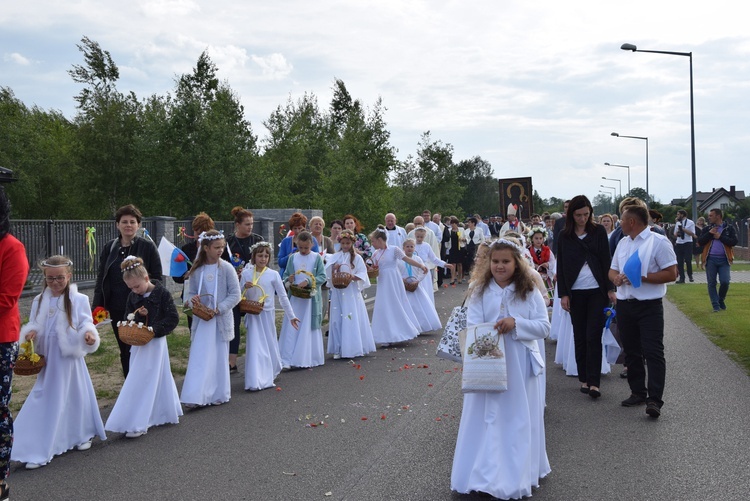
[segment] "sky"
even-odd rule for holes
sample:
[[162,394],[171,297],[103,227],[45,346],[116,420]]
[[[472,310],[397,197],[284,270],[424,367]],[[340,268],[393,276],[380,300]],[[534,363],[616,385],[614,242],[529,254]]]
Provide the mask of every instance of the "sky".
[[[613,137],[610,133],[648,138],[649,192],[662,203],[691,195],[690,90],[690,57],[620,50],[622,43],[634,43],[639,49],[693,53],[694,102],[697,192],[722,187],[750,191],[750,36],[742,2],[681,0],[612,2],[535,0],[456,1],[212,0],[101,0],[4,2],[0,11],[0,86],[9,87],[25,105],[58,110],[71,119],[76,113],[74,97],[81,89],[66,72],[84,59],[76,46],[85,35],[109,52],[120,70],[119,91],[143,97],[174,93],[175,79],[191,71],[204,49],[219,69],[218,74],[237,94],[260,141],[268,134],[262,123],[280,105],[309,93],[316,95],[321,109],[329,108],[334,78],[343,80],[352,97],[370,107],[380,98],[386,107],[385,120],[399,159],[415,154],[422,133],[430,130],[432,139],[453,145],[455,162],[479,156],[491,163],[497,178],[532,177],[533,188],[544,198],[568,198],[582,193],[592,199],[603,191],[627,192],[628,187],[646,187],[646,140]],[[605,162],[629,167],[606,167]]]

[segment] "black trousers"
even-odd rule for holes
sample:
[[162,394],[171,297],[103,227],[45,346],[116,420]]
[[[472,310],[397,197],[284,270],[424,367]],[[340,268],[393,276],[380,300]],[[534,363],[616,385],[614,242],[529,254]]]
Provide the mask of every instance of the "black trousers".
[[[649,401],[655,401],[661,408],[665,381],[666,368],[663,339],[664,335],[664,316],[662,299],[640,301],[636,300],[618,300],[617,305],[617,318],[619,331],[625,353],[625,363],[628,369],[628,382],[632,393],[644,397]],[[646,365],[649,371],[646,375]]]
[[692,262],[693,242],[688,242],[687,243],[675,244],[675,251],[678,263],[679,281],[685,281],[685,268],[687,268],[687,274],[691,281],[693,277]]
[[121,341],[119,335],[119,330],[116,324],[118,320],[125,320],[125,310],[110,310],[110,317],[112,321],[111,325],[119,347],[121,364],[124,376],[126,379],[129,371],[130,351],[130,345],[127,344]]
[[575,355],[579,381],[590,386],[600,387],[602,357],[602,334],[606,319],[604,311],[608,303],[608,297],[602,293],[601,289],[572,290],[570,298],[570,312],[574,335]]
[[230,341],[229,346],[229,353],[236,355],[239,353],[240,341],[240,327],[242,319],[243,313],[241,314],[239,304],[233,308],[234,332],[234,338]]

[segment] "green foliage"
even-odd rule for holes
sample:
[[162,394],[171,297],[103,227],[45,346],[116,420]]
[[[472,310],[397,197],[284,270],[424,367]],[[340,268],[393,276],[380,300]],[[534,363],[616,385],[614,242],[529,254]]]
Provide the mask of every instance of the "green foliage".
[[456,165],[457,175],[457,183],[465,188],[463,195],[459,201],[459,205],[465,214],[478,214],[486,216],[500,212],[499,205],[499,187],[498,180],[494,178],[491,164],[478,155],[468,160],[462,160]]

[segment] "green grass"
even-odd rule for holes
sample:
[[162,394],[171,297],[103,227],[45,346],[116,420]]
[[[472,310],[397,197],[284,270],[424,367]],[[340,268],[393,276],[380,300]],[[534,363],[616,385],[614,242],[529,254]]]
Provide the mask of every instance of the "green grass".
[[734,271],[750,271],[750,263],[746,263],[742,262],[744,263],[735,263],[731,266],[731,270]]
[[750,375],[750,320],[747,315],[747,308],[750,303],[750,283],[732,283],[726,300],[727,310],[714,314],[708,296],[706,286],[702,284],[689,284],[668,287],[667,298],[674,304],[694,323],[699,326],[711,341],[724,351],[733,359],[743,366],[746,372]]

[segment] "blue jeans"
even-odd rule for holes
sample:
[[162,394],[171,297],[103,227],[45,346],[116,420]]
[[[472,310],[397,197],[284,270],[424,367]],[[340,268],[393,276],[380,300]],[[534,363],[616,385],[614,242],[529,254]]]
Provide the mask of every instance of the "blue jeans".
[[[707,282],[708,292],[714,311],[724,306],[724,302],[729,288],[730,280],[730,264],[725,256],[714,256],[708,255],[705,265],[707,276]],[[717,294],[717,274],[720,282]]]

